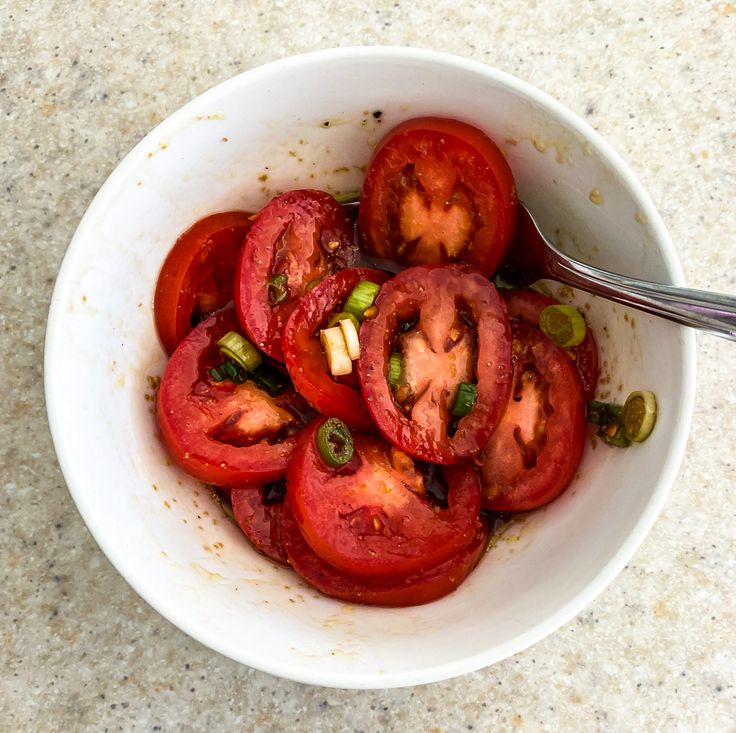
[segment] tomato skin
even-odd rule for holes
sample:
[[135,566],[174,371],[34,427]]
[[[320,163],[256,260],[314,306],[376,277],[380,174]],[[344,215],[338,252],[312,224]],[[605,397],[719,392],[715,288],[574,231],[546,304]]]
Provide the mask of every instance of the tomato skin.
[[[232,487],[255,482],[267,482],[283,477],[296,441],[296,435],[305,422],[300,412],[307,407],[293,389],[271,398],[248,381],[239,386],[229,382],[213,383],[209,377],[208,370],[222,361],[216,341],[229,331],[238,330],[239,326],[232,309],[216,313],[194,329],[182,342],[171,357],[162,378],[157,401],[157,421],[161,435],[172,458],[188,474],[207,483]],[[290,422],[283,425],[285,437],[274,443],[266,442],[268,435],[250,445],[233,445],[233,433],[237,427],[237,420],[244,411],[256,409],[267,405],[269,418],[276,419],[288,414]]]
[[264,502],[261,487],[257,485],[234,488],[231,493],[231,498],[233,513],[237,524],[256,549],[271,559],[283,565],[288,565],[288,560],[282,538],[281,524],[283,503],[272,503],[268,504]]
[[[407,453],[422,460],[444,464],[457,463],[474,454],[483,447],[502,415],[511,385],[511,339],[505,306],[493,285],[474,268],[458,265],[438,265],[408,268],[384,284],[375,302],[379,312],[374,318],[365,321],[361,328],[361,352],[359,371],[364,402],[376,425],[386,439]],[[446,339],[449,309],[455,309],[459,301],[469,311],[475,321],[478,338],[475,361],[477,399],[471,412],[459,420],[457,431],[450,437],[447,431],[448,412],[439,405],[437,419],[422,425],[404,415],[394,399],[393,392],[387,381],[387,365],[401,321],[419,312],[419,325],[423,332],[439,331],[439,340]]]
[[376,577],[399,576],[433,567],[465,548],[477,530],[480,500],[476,474],[469,463],[445,468],[445,478],[448,486],[447,509],[439,509],[415,491],[423,487],[423,479],[407,456],[395,450],[378,436],[357,434],[353,436],[355,451],[351,462],[338,469],[331,468],[322,458],[316,443],[316,433],[325,420],[316,420],[304,433],[292,457],[287,474],[287,501],[297,520],[307,542],[320,558],[351,575]]
[[[565,490],[574,476],[581,459],[585,436],[585,406],[580,378],[571,360],[538,329],[522,321],[511,323],[515,346],[514,389],[501,422],[478,457],[483,507],[496,511],[527,511],[549,503]],[[546,414],[540,418],[542,409]]]
[[[585,339],[577,346],[566,352],[574,362],[580,376],[585,400],[590,400],[594,396],[599,374],[599,364],[597,344],[591,329],[587,327]],[[505,290],[500,292],[506,302],[509,319],[520,319],[539,327],[541,311],[548,306],[557,304],[559,301],[535,291],[515,290]]]
[[471,542],[460,552],[439,565],[417,573],[398,578],[361,578],[345,574],[316,555],[304,538],[289,505],[285,504],[282,519],[282,526],[284,543],[291,566],[308,584],[328,596],[349,602],[380,606],[399,607],[419,605],[439,599],[457,588],[477,564],[485,549],[488,537],[488,527],[485,518],[481,520]]
[[410,265],[458,262],[471,264],[490,277],[495,272],[510,245],[517,219],[517,195],[512,173],[502,152],[488,136],[478,129],[460,121],[427,117],[406,121],[389,132],[378,145],[369,164],[361,193],[359,225],[364,249],[370,254]]
[[229,211],[208,216],[199,220],[180,236],[167,256],[159,275],[154,300],[154,310],[157,332],[167,354],[171,355],[177,346],[199,321],[223,307],[232,300],[232,272],[247,232],[251,224],[250,213],[238,211]]
[[[275,198],[259,212],[247,236],[235,269],[234,302],[239,321],[249,336],[259,348],[274,359],[283,361],[282,340],[284,325],[309,285],[353,264],[358,258],[357,246],[353,240],[353,228],[342,206],[330,195],[320,191],[301,190],[289,192]],[[274,305],[268,303],[268,280],[274,274],[287,274],[288,297],[284,301]],[[332,251],[327,245],[335,242],[339,244]]]
[[326,319],[334,312],[339,311],[350,293],[360,280],[366,280],[379,284],[384,283],[390,276],[385,272],[364,268],[350,268],[341,271],[323,281],[301,298],[286,324],[284,329],[283,348],[286,366],[297,390],[316,409],[324,415],[338,417],[352,428],[368,431],[375,430],[374,425],[363,404],[360,390],[332,378],[320,344],[318,330],[326,326]]

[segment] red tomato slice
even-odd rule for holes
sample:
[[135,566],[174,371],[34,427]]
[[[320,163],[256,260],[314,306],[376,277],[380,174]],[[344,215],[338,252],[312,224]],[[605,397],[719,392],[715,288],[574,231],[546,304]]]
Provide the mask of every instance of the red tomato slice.
[[246,483],[271,481],[283,477],[298,434],[306,421],[303,415],[310,408],[293,389],[288,389],[273,398],[250,381],[237,385],[230,381],[215,383],[210,379],[208,370],[222,362],[216,341],[226,333],[239,328],[233,310],[218,312],[198,326],[179,346],[169,360],[159,388],[157,404],[157,420],[162,437],[172,457],[183,470],[202,481],[216,485],[237,486]]
[[288,560],[282,539],[281,521],[283,502],[283,496],[277,494],[272,501],[266,501],[269,486],[262,487],[256,486],[241,487],[232,490],[231,499],[234,517],[240,528],[256,549],[278,563],[288,565]]
[[[354,242],[353,228],[342,206],[332,196],[319,191],[301,190],[286,193],[273,199],[257,216],[247,236],[236,267],[234,300],[238,317],[243,327],[257,346],[271,357],[283,361],[282,338],[284,326],[301,296],[317,283],[337,271],[357,262],[358,250]],[[275,304],[274,290],[269,287],[269,279],[275,276],[285,276],[283,300]]]
[[[473,268],[457,265],[410,267],[384,284],[376,300],[377,316],[364,322],[360,330],[361,352],[359,372],[365,405],[384,437],[407,453],[423,460],[445,464],[456,463],[474,454],[484,446],[503,412],[511,385],[511,340],[505,306],[492,284]],[[471,412],[457,421],[450,413],[460,382],[476,383],[477,398]],[[397,351],[403,354],[403,377],[400,385],[392,389],[386,380],[390,354]]]
[[[587,328],[584,340],[578,346],[566,351],[569,357],[574,361],[582,382],[584,397],[586,401],[593,398],[597,384],[599,374],[597,345],[591,329]],[[506,302],[509,319],[520,319],[539,326],[541,311],[548,306],[560,302],[535,291],[515,290],[504,290],[500,292]]]
[[319,557],[345,572],[355,575],[376,577],[399,576],[433,567],[459,552],[470,543],[477,529],[480,504],[476,475],[470,463],[445,469],[445,478],[448,488],[447,509],[440,508],[426,499],[424,478],[407,454],[395,449],[377,436],[354,434],[354,456],[347,464],[338,469],[329,467],[321,456],[316,441],[317,431],[324,419],[315,421],[305,432],[291,460],[287,475],[287,500],[309,545]]
[[357,383],[353,385],[338,381],[331,376],[319,339],[319,329],[325,327],[329,316],[340,311],[350,293],[360,280],[367,280],[379,284],[384,283],[390,275],[381,271],[362,268],[351,268],[342,271],[323,281],[302,297],[286,324],[284,331],[283,346],[286,366],[297,390],[322,414],[338,417],[351,427],[364,430],[374,430],[374,425],[364,406]]
[[158,279],[154,301],[154,312],[157,331],[166,352],[170,355],[187,334],[200,322],[212,313],[228,304],[232,299],[232,273],[246,234],[251,225],[250,216],[247,212],[231,211],[208,216],[198,221],[179,237],[164,262]]
[[514,342],[514,387],[501,422],[478,458],[484,507],[496,511],[524,511],[536,508],[551,501],[564,491],[575,474],[581,458],[585,434],[585,405],[579,376],[571,360],[538,329],[522,321],[511,323]]
[[473,265],[489,276],[494,273],[509,247],[515,226],[517,213],[517,195],[512,173],[501,151],[485,133],[463,122],[437,118],[420,118],[401,123],[378,144],[368,168],[360,197],[359,225],[364,249],[370,254],[411,265],[451,262],[465,262]]
[[285,504],[282,519],[283,539],[291,566],[307,583],[328,596],[350,602],[393,607],[413,606],[430,602],[448,594],[462,583],[478,562],[486,546],[488,535],[487,522],[482,519],[470,543],[460,552],[436,567],[400,578],[357,578],[343,573],[317,556],[307,543],[300,531],[298,523],[289,507]]

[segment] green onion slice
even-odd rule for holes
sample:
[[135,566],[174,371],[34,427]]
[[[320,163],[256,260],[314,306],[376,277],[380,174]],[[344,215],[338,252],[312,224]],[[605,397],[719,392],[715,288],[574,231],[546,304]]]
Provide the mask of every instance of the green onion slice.
[[657,403],[655,395],[649,391],[635,391],[628,396],[623,407],[622,418],[622,425],[625,436],[630,440],[636,442],[643,442],[652,433],[657,416]]
[[395,387],[400,383],[403,375],[403,356],[399,353],[395,352],[390,355],[387,377],[387,381],[390,386]]
[[269,395],[274,396],[280,393],[289,386],[289,380],[279,369],[267,363],[263,363],[248,375],[256,385],[266,391]]
[[595,400],[589,400],[586,406],[586,418],[588,422],[600,426],[607,426],[613,422],[620,422],[620,418],[622,410],[621,406],[610,403],[606,403]]
[[556,345],[562,348],[571,348],[578,345],[584,340],[586,333],[586,324],[584,318],[577,309],[570,305],[554,304],[543,309],[540,315],[540,328]]
[[217,343],[220,350],[223,355],[233,360],[248,372],[253,370],[260,365],[262,358],[260,354],[253,345],[239,334],[231,330],[221,338]]
[[344,312],[335,313],[330,316],[327,323],[327,327],[332,327],[338,324],[342,320],[348,320],[352,321],[356,328],[356,330],[360,328],[360,323],[354,314],[342,311]]
[[357,203],[360,198],[360,191],[357,190],[349,192],[337,194],[333,194],[333,198],[341,204],[352,203]]
[[586,405],[586,417],[587,421],[598,426],[597,434],[605,443],[618,447],[626,447],[630,446],[630,440],[626,435],[623,426],[623,406],[611,403],[606,403],[591,399]]
[[227,375],[223,373],[220,367],[214,367],[209,370],[209,374],[212,381],[216,382],[220,382],[224,381],[228,379]]
[[472,410],[477,398],[477,386],[471,383],[461,382],[458,387],[457,393],[451,410],[451,414],[456,417],[462,417],[468,415]]
[[271,276],[268,281],[267,286],[268,301],[269,305],[274,306],[282,302],[288,298],[288,291],[287,287],[288,279],[287,275],[283,274],[277,274]]
[[330,467],[337,468],[346,464],[352,458],[354,450],[354,443],[349,429],[345,423],[337,418],[332,417],[328,419],[318,428],[316,437],[318,450],[322,458]]
[[344,311],[351,314],[361,322],[364,317],[364,313],[373,303],[380,289],[380,285],[366,280],[362,280],[357,284],[348,297],[345,303]]
[[630,446],[630,441],[626,436],[622,427],[620,426],[615,427],[615,431],[610,425],[608,429],[601,427],[598,432],[599,437],[606,443],[613,446],[625,448]]

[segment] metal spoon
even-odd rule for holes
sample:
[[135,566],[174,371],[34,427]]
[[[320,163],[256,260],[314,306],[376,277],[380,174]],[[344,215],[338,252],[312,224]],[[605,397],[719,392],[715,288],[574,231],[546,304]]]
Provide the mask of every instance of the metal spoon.
[[559,251],[541,232],[527,209],[520,204],[517,234],[510,252],[502,266],[501,275],[522,284],[530,284],[538,279],[547,278],[598,295],[613,301],[687,326],[700,329],[727,339],[736,340],[736,297],[646,281],[609,272],[580,262]]
[[[550,279],[686,326],[703,330],[717,336],[736,341],[736,297],[727,295],[651,282],[609,272],[580,262],[558,250],[541,232],[526,207],[519,203],[519,218],[516,236],[509,253],[503,263],[500,272],[503,278],[526,286],[540,279]],[[405,268],[392,261],[380,260],[363,255],[362,264],[396,273]],[[357,212],[358,202],[346,202],[344,206]]]

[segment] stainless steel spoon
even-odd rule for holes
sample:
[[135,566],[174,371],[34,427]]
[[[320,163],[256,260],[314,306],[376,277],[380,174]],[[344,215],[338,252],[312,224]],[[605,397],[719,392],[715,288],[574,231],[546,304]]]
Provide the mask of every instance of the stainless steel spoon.
[[[525,286],[541,279],[550,279],[677,323],[702,330],[736,342],[736,297],[728,295],[650,282],[613,273],[582,263],[563,253],[544,237],[526,207],[520,204],[516,237],[500,271],[501,277]],[[378,260],[364,256],[364,264],[397,273],[404,267],[391,261]],[[346,207],[357,210],[358,202],[346,202]]]
[[510,252],[502,266],[501,275],[522,284],[529,284],[545,277],[613,301],[690,327],[697,328],[727,339],[736,340],[736,297],[728,295],[672,286],[619,275],[580,262],[559,251],[541,232],[527,209],[520,205],[517,234]]

